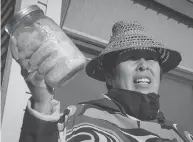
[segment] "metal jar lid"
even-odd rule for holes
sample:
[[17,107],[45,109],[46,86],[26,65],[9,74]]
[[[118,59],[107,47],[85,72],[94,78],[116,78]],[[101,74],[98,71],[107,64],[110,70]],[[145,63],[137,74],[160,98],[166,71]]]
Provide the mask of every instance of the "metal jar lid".
[[42,10],[36,5],[33,5],[26,7],[22,9],[13,15],[10,20],[9,20],[5,26],[5,31],[10,34],[12,34],[12,33],[17,27],[20,23],[23,18],[30,14],[35,13],[33,12],[38,12],[42,14],[44,14]]

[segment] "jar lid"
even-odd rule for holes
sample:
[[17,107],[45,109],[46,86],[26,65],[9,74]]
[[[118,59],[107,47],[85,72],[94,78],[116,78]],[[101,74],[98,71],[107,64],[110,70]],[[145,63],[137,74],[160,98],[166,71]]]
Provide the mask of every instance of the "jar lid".
[[10,20],[9,20],[5,26],[5,31],[10,34],[12,33],[20,22],[22,18],[26,17],[25,16],[35,12],[38,12],[43,13],[43,11],[36,5],[30,5],[32,6],[28,6],[22,9],[13,15]]

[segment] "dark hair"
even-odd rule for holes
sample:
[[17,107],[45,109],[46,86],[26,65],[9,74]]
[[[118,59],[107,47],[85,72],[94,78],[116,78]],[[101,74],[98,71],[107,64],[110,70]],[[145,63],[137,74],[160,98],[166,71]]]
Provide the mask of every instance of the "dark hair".
[[110,85],[106,82],[106,87],[108,91],[112,89],[113,87],[114,86]]
[[112,70],[116,67],[117,63],[117,59],[118,55],[117,57],[118,53],[116,52],[114,53],[110,53],[106,55],[104,55],[102,61],[103,59],[102,65],[105,72],[108,73],[112,74]]

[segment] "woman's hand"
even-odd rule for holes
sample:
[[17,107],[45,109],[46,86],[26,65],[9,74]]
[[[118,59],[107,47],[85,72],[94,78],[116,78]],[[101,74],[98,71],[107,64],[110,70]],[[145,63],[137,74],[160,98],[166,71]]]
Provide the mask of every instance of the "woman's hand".
[[[24,56],[26,56],[21,54],[25,54],[21,49],[19,54],[19,50],[17,46],[17,42],[15,38],[11,36],[10,41],[10,46],[12,54],[12,56],[18,63],[21,67],[21,74],[24,78],[31,92],[33,101],[33,108],[38,111],[42,113],[48,114],[51,110],[51,101],[54,94],[54,90],[46,84],[46,83],[43,76],[39,74],[38,73],[37,71],[31,72],[28,64],[29,60],[27,59],[22,59],[19,57]],[[30,54],[29,52],[28,50],[28,54]],[[32,52],[31,54],[33,54]]]
[[[26,57],[32,55],[33,53],[33,51],[29,49],[30,50],[26,51],[24,50],[26,49],[18,48],[17,44],[18,45],[16,40],[15,37],[12,36],[10,39],[10,46],[12,54],[12,56],[18,63],[21,67],[21,74],[24,78],[26,82],[30,83],[30,84],[38,87],[42,87],[46,88],[45,79],[44,81],[44,76],[40,75],[37,71],[32,71],[30,70],[29,59]],[[36,48],[38,48],[37,46]]]

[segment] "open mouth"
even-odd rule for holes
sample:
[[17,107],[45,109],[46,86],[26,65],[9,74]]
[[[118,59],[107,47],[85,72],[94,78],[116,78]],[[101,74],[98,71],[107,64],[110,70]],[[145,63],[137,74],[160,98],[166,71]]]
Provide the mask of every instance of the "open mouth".
[[151,82],[150,78],[146,77],[138,77],[136,78],[135,78],[133,82],[135,83],[133,84],[143,84],[147,85],[151,83]]

